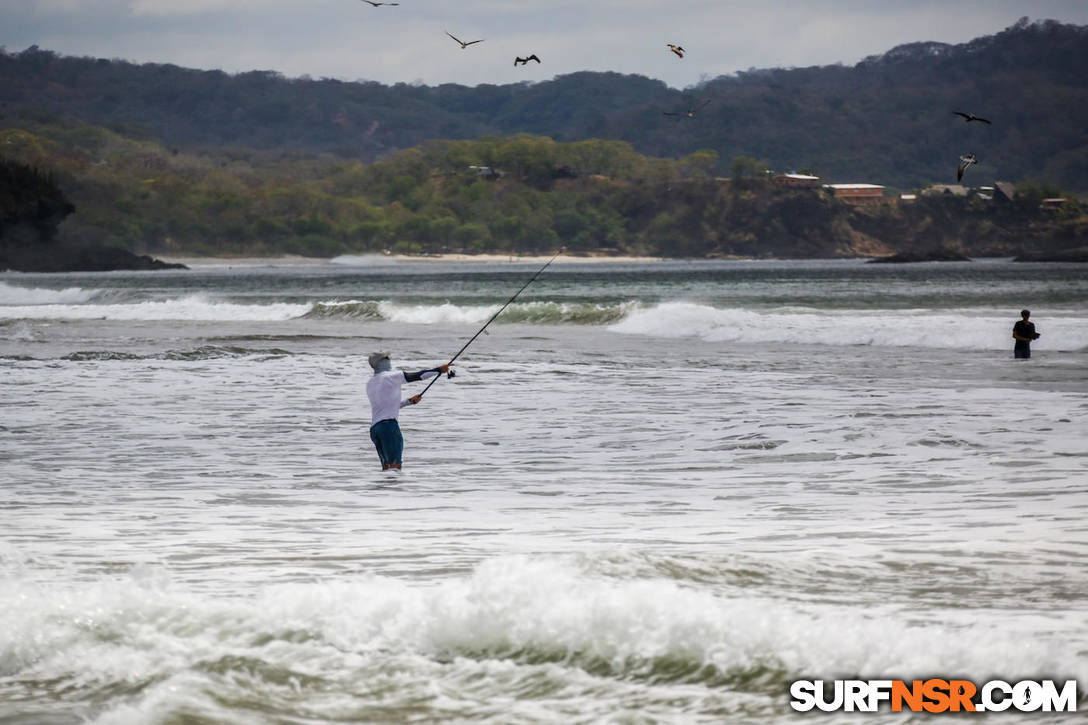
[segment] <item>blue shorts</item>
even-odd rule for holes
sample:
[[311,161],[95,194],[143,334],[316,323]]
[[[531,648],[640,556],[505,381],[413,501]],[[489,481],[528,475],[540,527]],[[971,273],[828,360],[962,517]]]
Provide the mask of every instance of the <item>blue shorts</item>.
[[371,426],[370,431],[370,437],[376,448],[382,465],[402,464],[403,438],[397,419],[385,419]]

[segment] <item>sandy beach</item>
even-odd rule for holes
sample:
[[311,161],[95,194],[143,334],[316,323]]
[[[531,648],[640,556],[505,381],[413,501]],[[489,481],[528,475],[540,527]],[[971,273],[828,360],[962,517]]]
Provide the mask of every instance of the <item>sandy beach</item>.
[[[244,266],[317,265],[340,264],[346,265],[432,262],[456,262],[486,264],[497,264],[506,263],[517,264],[544,263],[551,259],[551,255],[467,254],[448,253],[448,254],[407,255],[400,254],[344,255],[331,258],[321,258],[287,255],[260,257],[153,256],[167,263],[180,263],[190,267],[227,266]],[[661,257],[621,256],[582,256],[562,254],[555,258],[554,263],[646,263],[665,261]]]

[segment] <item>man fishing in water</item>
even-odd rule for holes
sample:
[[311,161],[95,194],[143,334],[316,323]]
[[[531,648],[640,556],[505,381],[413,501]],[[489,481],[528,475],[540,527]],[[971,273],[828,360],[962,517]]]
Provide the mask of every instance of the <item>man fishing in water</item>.
[[[367,391],[372,407],[372,421],[370,436],[376,447],[382,464],[382,470],[400,470],[403,447],[403,439],[397,419],[400,409],[406,405],[418,404],[423,396],[437,380],[437,376],[445,372],[450,378],[454,376],[450,368],[461,355],[486,329],[565,249],[560,248],[524,285],[507,300],[446,364],[414,373],[408,373],[392,369],[388,351],[371,353],[368,360],[375,373],[367,383]],[[407,382],[414,382],[435,377],[421,393],[401,401],[401,386]]]
[[370,436],[377,450],[383,470],[400,470],[402,466],[403,438],[398,421],[399,411],[403,406],[419,404],[422,393],[401,401],[401,388],[403,384],[428,379],[449,371],[451,363],[413,373],[392,369],[389,352],[382,351],[369,354],[368,361],[375,374],[367,381],[367,393],[372,409],[372,424],[370,428]]

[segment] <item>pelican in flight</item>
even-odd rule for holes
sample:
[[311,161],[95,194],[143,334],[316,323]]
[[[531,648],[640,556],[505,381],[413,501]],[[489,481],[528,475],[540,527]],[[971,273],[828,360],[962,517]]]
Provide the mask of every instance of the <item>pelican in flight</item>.
[[697,111],[701,110],[704,107],[710,102],[709,98],[697,106],[689,107],[687,111],[683,112],[663,112],[663,115],[670,116],[685,116],[689,118],[694,117]]
[[534,61],[539,64],[541,62],[539,58],[534,53],[525,58],[517,57],[515,58],[514,63],[515,66],[520,65],[525,65],[530,61]]
[[968,153],[960,157],[960,162],[957,169],[957,182],[963,181],[962,180],[965,170],[972,164],[978,163],[974,153]]
[[973,114],[957,111],[953,111],[954,114],[963,117],[967,123],[974,121],[978,121],[986,124],[991,125],[991,121]]
[[671,43],[667,45],[671,52],[675,53],[678,57],[683,58],[685,52],[683,48],[677,45]]
[[462,41],[446,31],[446,34],[460,44],[462,50],[466,49],[470,45],[481,42],[483,42],[484,39],[475,40],[466,42]]
[[385,5],[396,6],[400,4],[397,2],[375,2],[372,0],[362,0],[374,7],[379,7]]

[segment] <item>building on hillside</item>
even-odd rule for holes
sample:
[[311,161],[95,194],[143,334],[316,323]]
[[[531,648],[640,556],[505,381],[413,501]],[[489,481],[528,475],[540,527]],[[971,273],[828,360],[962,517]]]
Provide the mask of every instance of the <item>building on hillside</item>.
[[968,190],[966,186],[959,184],[934,184],[921,191],[922,196],[947,196],[964,197],[968,196]]
[[820,177],[811,175],[792,173],[781,174],[774,176],[774,182],[788,186],[808,188],[814,188],[819,186]]
[[1009,182],[1003,182],[999,181],[994,183],[993,202],[999,204],[1013,203],[1016,199],[1016,194],[1015,185]]
[[471,165],[467,168],[480,177],[491,180],[500,179],[505,176],[505,172],[502,171],[489,166],[475,165]]
[[861,183],[840,183],[823,185],[831,194],[835,198],[851,203],[877,203],[883,201],[883,194],[885,187],[880,185]]

